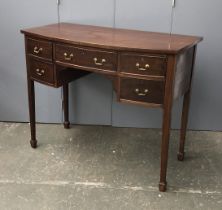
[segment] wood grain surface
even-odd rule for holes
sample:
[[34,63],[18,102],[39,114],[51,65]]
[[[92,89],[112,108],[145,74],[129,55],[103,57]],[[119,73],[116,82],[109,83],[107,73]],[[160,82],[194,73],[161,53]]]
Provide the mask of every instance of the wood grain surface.
[[99,47],[112,49],[138,51],[144,51],[157,53],[176,54],[179,52],[191,47],[195,45],[203,39],[203,38],[194,36],[174,35],[170,36],[170,34],[164,33],[147,32],[135,30],[119,29],[104,27],[95,26],[83,25],[68,23],[60,23],[23,30],[21,32],[25,34],[30,36],[32,35],[47,39],[58,41],[80,45]]

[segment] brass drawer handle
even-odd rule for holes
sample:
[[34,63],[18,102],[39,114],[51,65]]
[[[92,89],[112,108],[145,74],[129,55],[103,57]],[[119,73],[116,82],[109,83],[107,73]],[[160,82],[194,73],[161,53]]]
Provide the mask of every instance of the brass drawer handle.
[[34,53],[39,54],[42,50],[43,52],[43,48],[38,48],[36,45],[34,48]]
[[68,54],[66,53],[64,53],[64,59],[68,61],[71,61],[74,56],[72,52],[68,57]]
[[138,96],[146,96],[149,92],[149,90],[148,89],[144,89],[142,92],[138,87],[137,89],[136,87],[135,92]]
[[100,62],[98,62],[98,58],[95,57],[94,60],[95,65],[100,66],[102,66],[106,61],[106,59],[102,59],[100,64]]
[[140,67],[140,64],[138,63],[136,63],[136,66],[139,71],[145,71],[149,69],[150,67],[149,63],[148,65],[147,63],[144,68]]
[[37,69],[36,70],[36,74],[40,76],[44,76],[45,72],[45,70],[41,69],[43,70]]

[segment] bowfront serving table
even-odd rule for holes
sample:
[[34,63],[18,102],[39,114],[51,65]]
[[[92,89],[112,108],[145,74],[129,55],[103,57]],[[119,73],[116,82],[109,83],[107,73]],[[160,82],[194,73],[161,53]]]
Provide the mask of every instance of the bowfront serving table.
[[64,127],[69,129],[68,90],[68,83],[91,73],[98,73],[106,76],[113,81],[113,87],[117,94],[117,101],[159,108],[163,108],[163,115],[160,176],[159,191],[165,191],[167,183],[166,180],[171,117],[171,113],[173,100],[184,95],[180,141],[178,160],[182,161],[184,158],[184,147],[190,99],[192,74],[194,67],[195,57],[197,44],[203,39],[201,37],[187,36],[148,32],[92,26],[64,23],[22,30],[22,32],[25,36],[25,43],[27,67],[27,73],[29,104],[31,135],[31,139],[30,143],[33,148],[37,148],[36,131],[34,81],[57,88],[63,86]]

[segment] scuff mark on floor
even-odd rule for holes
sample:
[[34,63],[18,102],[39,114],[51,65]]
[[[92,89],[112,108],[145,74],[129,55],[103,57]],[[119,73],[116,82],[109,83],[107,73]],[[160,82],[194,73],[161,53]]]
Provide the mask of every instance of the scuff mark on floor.
[[[16,184],[35,185],[43,185],[62,186],[67,186],[67,185],[75,187],[76,186],[88,187],[93,188],[101,188],[112,189],[123,190],[142,191],[158,191],[158,188],[153,186],[139,187],[141,186],[113,186],[109,184],[102,182],[81,182],[61,181],[28,181],[22,180],[18,181],[12,180],[0,180],[0,184]],[[184,193],[193,194],[212,195],[222,195],[222,192],[218,191],[211,191],[197,190],[189,188],[185,189],[177,189],[171,186],[170,188],[169,186],[168,192],[175,193]]]

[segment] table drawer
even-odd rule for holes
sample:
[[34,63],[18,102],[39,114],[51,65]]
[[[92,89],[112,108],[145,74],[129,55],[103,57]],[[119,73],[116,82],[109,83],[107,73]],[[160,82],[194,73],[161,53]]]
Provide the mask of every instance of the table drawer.
[[116,71],[117,67],[117,53],[110,51],[105,51],[97,49],[89,48],[83,48],[73,47],[66,45],[61,44],[57,44],[56,47],[56,61],[59,61],[65,63],[69,63],[80,66],[85,67],[103,70]]
[[166,57],[164,56],[145,55],[141,54],[127,53],[122,53],[120,56],[120,71],[122,72],[136,74],[142,75],[159,76],[165,76],[166,68]]
[[131,101],[148,103],[159,104],[163,104],[164,90],[164,81],[145,80],[129,78],[121,78],[120,81],[120,99],[123,99]]
[[52,64],[45,62],[39,61],[32,58],[30,58],[30,74],[31,78],[43,83],[52,84],[50,85],[54,84],[54,79],[53,64]]
[[27,41],[27,48],[28,54],[29,54],[40,57],[45,59],[52,60],[52,43],[48,41],[39,40],[35,39],[28,38]]
[[86,66],[98,69],[105,70],[116,71],[117,69],[117,53],[109,51],[96,50],[92,49],[81,49],[81,54],[84,55],[80,61],[80,65]]
[[55,57],[56,61],[60,61],[60,62],[73,64],[78,65],[79,62],[77,61],[81,58],[79,56],[79,52],[78,48],[74,47],[68,45],[56,44],[55,51]]

